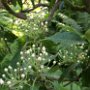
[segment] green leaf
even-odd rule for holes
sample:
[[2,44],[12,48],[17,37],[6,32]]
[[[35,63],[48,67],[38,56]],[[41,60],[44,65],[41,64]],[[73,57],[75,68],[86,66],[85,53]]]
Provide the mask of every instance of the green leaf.
[[5,86],[0,86],[0,90],[8,90],[9,88]]
[[59,82],[61,82],[65,79],[63,78],[67,78],[69,75],[71,71],[76,70],[74,69],[80,65],[79,63],[74,63],[76,64],[73,64],[66,69],[64,70],[63,71],[60,77]]
[[67,16],[61,13],[59,13],[58,16],[63,19],[63,23],[64,23],[71,26],[78,31],[78,32],[82,30],[80,26],[81,25],[78,25],[76,21],[71,18],[70,18]]
[[62,43],[66,44],[66,45],[70,44],[68,45],[72,44],[83,43],[84,41],[76,34],[72,32],[61,32],[63,33],[59,32],[51,36],[46,38],[45,40],[49,40],[55,43],[55,44]]
[[[21,56],[19,55],[22,48],[25,42],[25,38],[23,37],[23,39],[21,38],[16,39],[13,43],[11,44],[10,49],[11,49],[11,53],[6,54],[6,55],[0,64],[1,68],[3,68],[9,65],[10,63],[12,66],[15,66],[15,64],[18,61],[19,57]],[[23,40],[24,39],[24,40]]]
[[90,43],[90,29],[89,29],[85,32],[85,36],[89,43]]
[[61,73],[61,71],[60,71],[58,66],[55,66],[53,67],[46,73],[43,75],[46,76],[48,78],[54,80],[52,79],[57,79],[57,81],[60,77]]
[[37,86],[36,83],[33,87],[32,85],[29,90],[39,90],[39,86]]
[[45,40],[42,40],[43,45],[46,47],[48,52],[51,53],[56,53],[58,49],[57,48],[57,44],[54,43],[54,42],[47,39],[43,39]]
[[52,82],[54,89],[55,90],[70,90],[68,89],[62,85],[57,82],[59,81],[56,81]]
[[72,87],[72,90],[83,90],[79,87],[81,86],[75,83],[72,83],[66,86],[65,87],[69,89],[70,90],[71,90]]
[[22,0],[17,0],[18,3],[22,10],[23,3],[22,5]]

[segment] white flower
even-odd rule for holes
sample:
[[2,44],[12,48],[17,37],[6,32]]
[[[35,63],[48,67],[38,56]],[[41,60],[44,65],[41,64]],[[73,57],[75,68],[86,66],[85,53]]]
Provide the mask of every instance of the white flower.
[[25,78],[25,74],[21,74],[21,78]]
[[89,58],[90,56],[86,56]]
[[83,46],[86,44],[82,43],[82,47]]
[[32,16],[31,14],[30,19],[33,19],[33,15]]
[[42,56],[42,53],[40,53],[40,56]]
[[11,70],[12,68],[9,64],[8,68]]
[[35,23],[34,26],[37,26]]
[[86,54],[88,51],[89,50],[85,50]]
[[7,84],[10,85],[11,83],[11,81],[7,81]]
[[20,71],[23,71],[23,68],[20,68]]
[[35,48],[35,44],[33,44],[32,47]]
[[58,65],[61,65],[61,63],[58,63]]
[[47,67],[48,71],[50,68],[51,67]]
[[27,50],[26,53],[29,54],[30,52],[30,50]]
[[80,63],[80,60],[77,60],[78,63]]
[[85,47],[83,45],[79,47],[82,49]]
[[20,54],[22,55],[23,53],[21,50]]
[[23,86],[22,85],[18,86],[21,88],[19,89],[23,89]]
[[49,54],[45,51],[43,51],[43,54],[47,56]]
[[40,47],[38,47],[38,50],[40,50]]
[[26,70],[26,68],[23,69]]
[[44,58],[41,60],[45,61],[47,59]]
[[35,53],[34,53],[30,56],[35,57]]
[[4,39],[7,41],[7,38]]
[[65,59],[65,56],[62,57]]
[[21,60],[25,59],[23,58],[25,57],[21,56]]
[[46,49],[43,45],[42,50],[42,51],[46,51]]
[[14,72],[17,72],[17,69],[14,69]]
[[44,65],[39,66],[41,67],[42,70],[44,67]]
[[47,52],[43,53],[47,56],[49,54]]
[[42,21],[41,25],[43,26],[44,24]]
[[25,32],[28,32],[30,30],[25,30]]
[[30,60],[30,57],[27,59]]
[[8,72],[8,68],[5,68],[4,71],[7,72]]
[[50,62],[52,60],[49,59],[48,61]]
[[70,54],[73,55],[72,51]]
[[46,28],[45,31],[48,32],[48,28]]
[[68,54],[68,51],[66,51],[66,54]]
[[14,80],[14,77],[11,77],[12,80]]
[[[34,26],[33,30],[37,30],[36,26],[35,28]],[[34,48],[35,48],[35,47],[34,46]]]
[[30,47],[29,52],[32,52],[32,49]]
[[30,47],[29,52],[32,52],[32,49]]
[[19,22],[19,20],[17,20],[13,23],[18,24]]
[[0,85],[4,84],[4,81],[1,77],[0,80]]
[[47,20],[45,23],[46,24],[48,24]]
[[1,38],[1,41],[3,41],[3,38]]
[[20,65],[19,61],[18,63],[17,61],[17,65]]
[[56,64],[56,61],[53,61],[53,64]]
[[42,12],[42,16],[46,15],[44,14],[46,13]]
[[2,74],[2,77],[5,78],[7,76],[4,74]]
[[41,70],[37,70],[40,72],[41,72]]
[[30,70],[32,66],[29,65],[28,67]]
[[37,60],[41,61],[43,59],[40,57],[38,57]]

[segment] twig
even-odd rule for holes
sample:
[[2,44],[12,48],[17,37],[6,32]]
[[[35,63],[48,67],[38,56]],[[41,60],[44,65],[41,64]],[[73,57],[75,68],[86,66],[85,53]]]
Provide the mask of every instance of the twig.
[[55,4],[54,5],[51,10],[50,16],[48,17],[47,21],[50,22],[55,12],[58,8],[60,4],[60,0],[56,0]]

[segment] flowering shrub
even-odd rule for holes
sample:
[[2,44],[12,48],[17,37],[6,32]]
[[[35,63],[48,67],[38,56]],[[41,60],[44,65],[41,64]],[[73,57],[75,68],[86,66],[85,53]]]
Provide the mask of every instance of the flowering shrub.
[[88,51],[86,48],[84,51],[85,44],[83,43],[81,44],[79,43],[75,45],[73,44],[72,44],[67,48],[68,47],[64,48],[60,47],[59,51],[58,52],[59,55],[63,61],[60,62],[75,62],[73,63],[77,62],[81,62],[82,63],[86,60],[88,60],[89,56],[87,55]]
[[[50,54],[47,52],[45,47],[44,46],[42,47],[38,47],[33,44],[29,49],[21,51],[20,53],[21,57],[19,62],[15,63],[18,65],[16,66],[18,67],[14,68],[13,67],[9,65],[8,67],[4,69],[5,73],[6,74],[2,74],[2,78],[0,78],[0,85],[7,86],[9,88],[14,90],[19,89],[19,90],[22,89],[24,90],[24,88],[29,87],[26,89],[35,90],[33,89],[37,90],[41,87],[45,85],[45,88],[51,88],[53,83],[50,82],[60,79],[58,78],[60,78],[60,74],[61,74],[59,69],[58,67],[55,73],[52,73],[54,75],[49,75],[51,71],[52,72],[52,68],[55,69],[53,68],[57,62],[55,59],[58,54],[62,59],[64,61],[61,61],[61,59],[59,59],[58,64],[60,66],[65,63],[68,62],[82,62],[82,64],[85,58],[86,60],[87,51],[86,49],[86,52],[82,52],[81,54],[82,49],[83,51],[84,45],[85,44],[79,45],[71,45],[71,50],[65,49],[60,49],[58,53],[55,56]],[[49,66],[51,62],[52,62],[52,64],[50,68]],[[40,83],[41,81],[42,85]],[[38,88],[37,86],[38,84]],[[38,89],[35,89],[36,88]]]
[[14,68],[13,67],[9,65],[8,67],[4,69],[5,73],[6,74],[2,74],[2,78],[0,80],[0,85],[5,85],[9,87],[9,88],[14,90],[19,89],[19,90],[24,88],[25,85],[29,86],[29,88],[34,88],[34,85],[37,80],[38,82],[38,79],[42,81],[46,80],[45,79],[46,72],[47,73],[50,69],[50,67],[47,67],[49,66],[44,64],[48,62],[49,63],[53,57],[47,53],[46,49],[43,45],[42,49],[41,47],[37,47],[37,49],[35,45],[31,45],[33,46],[27,50],[21,51],[20,54],[21,54],[21,58],[20,62],[15,63],[18,65],[16,66],[18,67]]

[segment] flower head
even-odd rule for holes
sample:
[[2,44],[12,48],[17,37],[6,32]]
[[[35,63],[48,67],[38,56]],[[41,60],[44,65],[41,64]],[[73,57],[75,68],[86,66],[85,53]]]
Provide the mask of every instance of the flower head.
[[4,81],[1,77],[0,80],[0,85],[4,84]]

